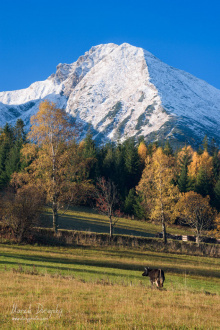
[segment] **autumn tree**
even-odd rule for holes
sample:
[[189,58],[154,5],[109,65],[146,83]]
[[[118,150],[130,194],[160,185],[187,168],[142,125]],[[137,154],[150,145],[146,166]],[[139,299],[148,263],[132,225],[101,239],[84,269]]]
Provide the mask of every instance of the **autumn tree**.
[[214,229],[215,230],[211,231],[211,235],[212,234],[218,239],[220,239],[220,213],[218,213],[215,218],[214,221]]
[[137,191],[142,197],[147,211],[150,219],[157,219],[161,220],[164,243],[168,242],[167,241],[166,232],[166,222],[174,220],[174,206],[178,199],[179,191],[177,187],[173,185],[172,181],[174,178],[174,172],[172,168],[173,164],[173,158],[164,154],[161,148],[159,148],[153,153],[152,157],[148,156],[146,160],[146,165],[144,170],[140,181],[137,187]]
[[189,172],[189,176],[194,180],[195,184],[195,189],[199,191],[200,184],[199,182],[201,173],[206,176],[206,180],[210,182],[212,182],[213,174],[213,159],[206,150],[200,155],[196,152],[193,153],[192,161],[189,166],[188,168]]
[[[86,178],[86,169],[88,165],[85,158],[81,156],[78,145],[75,139],[76,133],[73,126],[70,121],[68,116],[64,110],[57,108],[55,104],[45,101],[40,104],[38,113],[31,118],[31,128],[27,138],[32,142],[25,145],[22,151],[22,155],[29,166],[25,169],[26,173],[26,177],[29,184],[34,182],[41,185],[46,195],[47,201],[52,208],[53,220],[53,228],[56,233],[58,226],[58,209],[65,204],[70,204],[85,198],[90,190],[92,190],[92,186]],[[14,176],[13,180],[14,186],[21,181],[20,177],[25,175],[25,172]]]
[[1,201],[0,216],[4,225],[8,226],[11,230],[18,244],[24,240],[29,238],[32,231],[33,227],[39,225],[39,220],[42,209],[44,204],[42,190],[41,192],[41,187],[35,185],[26,185],[19,189],[14,191],[10,189],[6,192],[4,194]]
[[110,229],[109,228],[110,239],[112,239],[113,235],[113,231],[114,227],[118,221],[121,214],[119,207],[119,202],[117,189],[115,184],[111,180],[107,180],[103,177],[98,179],[97,183],[96,198],[96,207],[98,211],[108,216],[109,221],[109,225]]
[[204,231],[209,229],[213,221],[216,214],[214,210],[211,207],[209,203],[210,199],[209,196],[203,197],[199,194],[195,192],[191,191],[182,195],[177,204],[175,209],[182,222],[192,227],[194,231],[197,238],[197,242],[199,246],[201,236]]
[[186,161],[188,165],[191,163],[194,152],[191,146],[184,146],[177,154],[177,167],[179,172],[180,172],[182,165],[182,163],[183,165]]
[[140,158],[142,164],[143,162],[143,165],[147,156],[147,149],[146,145],[144,141],[141,141],[138,147],[138,154]]

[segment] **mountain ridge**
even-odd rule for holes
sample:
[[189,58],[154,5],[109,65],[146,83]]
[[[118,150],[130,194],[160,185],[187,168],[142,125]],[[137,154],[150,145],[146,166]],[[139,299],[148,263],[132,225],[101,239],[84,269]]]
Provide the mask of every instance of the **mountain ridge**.
[[172,67],[164,63],[148,51],[125,43],[118,45],[111,43],[98,45],[93,47],[72,64],[58,64],[56,72],[43,81],[33,83],[26,89],[8,92],[0,92],[0,125],[3,126],[5,122],[13,123],[18,117],[22,118],[28,127],[31,115],[36,114],[40,102],[45,99],[55,102],[58,107],[66,109],[84,129],[79,137],[83,139],[89,124],[92,128],[94,139],[102,143],[109,141],[122,141],[130,137],[138,138],[142,136],[149,141],[160,139],[168,139],[175,144],[188,143],[197,146],[206,134],[210,139],[214,138],[220,146],[220,90],[184,71]]

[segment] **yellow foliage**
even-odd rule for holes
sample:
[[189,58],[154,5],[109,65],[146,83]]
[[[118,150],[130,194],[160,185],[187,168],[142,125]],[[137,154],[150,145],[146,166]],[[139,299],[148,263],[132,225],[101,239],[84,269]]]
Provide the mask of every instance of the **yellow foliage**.
[[192,161],[188,168],[189,172],[189,176],[194,179],[196,179],[200,169],[202,168],[207,174],[209,178],[211,178],[213,174],[213,165],[212,158],[208,153],[207,151],[204,151],[202,155],[198,155],[197,152],[194,152],[193,154]]
[[212,233],[216,238],[220,238],[220,213],[218,213],[214,221],[214,231]]
[[142,175],[142,177],[136,189],[139,194],[141,194],[144,200],[145,206],[149,213],[149,217],[152,219],[162,219],[162,221],[168,220],[173,221],[174,219],[174,214],[173,212],[175,203],[178,200],[179,192],[178,188],[172,184],[172,180],[174,177],[174,172],[172,167],[173,163],[173,157],[163,154],[162,148],[158,148],[151,157],[147,155],[146,161],[146,165]]
[[176,205],[176,213],[180,218],[184,222],[191,226],[194,230],[198,240],[203,231],[209,229],[215,216],[215,210],[211,208],[209,203],[210,199],[209,196],[203,197],[199,194],[193,191],[186,192],[188,193],[183,193],[181,197]]
[[29,143],[25,144],[21,150],[22,159],[26,161],[26,162],[31,161],[32,161],[36,158],[38,150],[36,145],[34,144]]
[[31,130],[28,135],[28,138],[39,145],[52,144],[56,147],[56,144],[61,142],[66,141],[74,136],[74,132],[69,122],[67,113],[62,109],[56,107],[55,103],[45,100],[40,104],[39,109],[36,115],[31,117]]
[[79,144],[79,149],[82,150],[83,150],[85,146],[85,142],[83,139]]
[[64,110],[56,108],[55,104],[45,101],[40,104],[38,113],[31,118],[31,129],[27,137],[34,143],[26,144],[22,150],[22,154],[25,160],[31,162],[25,173],[21,173],[13,177],[13,184],[19,186],[23,184],[34,184],[42,186],[47,200],[52,206],[53,214],[54,228],[56,231],[57,225],[57,214],[60,203],[70,203],[77,202],[81,199],[84,199],[93,188],[91,184],[87,179],[87,173],[88,161],[80,155],[78,144],[75,141],[75,135],[74,130],[69,121],[68,116]]
[[177,164],[178,174],[180,170],[184,161],[185,156],[186,157],[190,160],[192,160],[193,154],[194,153],[192,147],[190,146],[186,146],[184,147],[178,152],[177,159]]
[[207,151],[204,151],[202,155],[201,154],[201,159],[200,166],[205,170],[208,175],[209,178],[211,178],[213,174],[213,163],[211,155],[210,157]]
[[198,152],[193,152],[192,161],[188,167],[189,175],[190,177],[195,178],[197,175],[199,171],[200,165],[200,156],[196,153]]
[[141,141],[138,148],[138,154],[140,158],[141,162],[143,162],[144,163],[147,156],[147,148],[144,142],[145,141]]

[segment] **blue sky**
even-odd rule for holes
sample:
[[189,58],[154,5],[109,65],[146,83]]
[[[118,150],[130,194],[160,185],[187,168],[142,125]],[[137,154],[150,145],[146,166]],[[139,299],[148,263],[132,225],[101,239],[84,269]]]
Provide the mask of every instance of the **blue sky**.
[[57,63],[72,63],[94,45],[111,42],[118,44],[127,42],[135,46],[141,47],[149,51],[166,63],[174,67],[187,71],[220,89],[220,1],[216,0],[205,1],[189,0],[140,0],[97,1],[41,0],[10,0],[1,2],[0,21],[0,91],[12,90],[25,88],[35,81],[43,80],[56,71]]

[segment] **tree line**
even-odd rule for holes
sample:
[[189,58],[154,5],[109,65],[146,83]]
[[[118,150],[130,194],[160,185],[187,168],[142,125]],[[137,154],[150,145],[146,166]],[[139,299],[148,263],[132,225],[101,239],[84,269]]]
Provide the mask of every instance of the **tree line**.
[[202,147],[196,151],[188,145],[174,152],[168,142],[161,146],[157,142],[148,144],[142,139],[136,140],[131,138],[122,143],[108,143],[102,146],[96,146],[89,128],[84,140],[79,142],[77,138],[79,129],[65,111],[56,107],[54,103],[45,101],[40,104],[38,113],[31,118],[31,127],[29,133],[25,135],[24,124],[20,118],[13,128],[8,123],[0,130],[0,184],[1,196],[0,217],[11,228],[18,240],[22,240],[36,223],[45,205],[51,207],[53,218],[53,230],[57,231],[59,224],[59,212],[72,205],[80,204],[89,205],[108,215],[110,223],[110,234],[112,234],[113,228],[121,214],[143,220],[157,220],[161,222],[164,241],[166,243],[166,226],[167,222],[178,223],[185,223],[194,229],[198,239],[204,229],[215,229],[217,233],[219,228],[220,194],[220,152],[213,142],[210,147],[206,137]]

